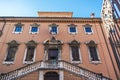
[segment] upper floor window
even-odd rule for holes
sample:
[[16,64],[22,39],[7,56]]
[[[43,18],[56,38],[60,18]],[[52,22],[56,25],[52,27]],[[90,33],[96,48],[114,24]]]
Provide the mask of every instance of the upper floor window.
[[38,28],[39,25],[35,23],[36,24],[32,24],[30,29],[30,33],[35,34],[39,32],[39,26]]
[[58,34],[58,25],[54,24],[48,26],[50,26],[50,34]]
[[92,31],[91,27],[85,27],[86,34],[87,33],[91,33]]
[[16,26],[15,27],[13,33],[22,33],[23,27],[22,28],[23,24],[19,23],[14,25]]
[[100,58],[98,54],[97,45],[94,41],[91,40],[89,43],[87,43],[89,51],[90,61],[94,63],[95,62],[100,62]]
[[34,41],[32,40],[27,43],[26,44],[27,48],[25,52],[24,63],[30,64],[31,63],[35,61],[35,55],[36,51],[35,50],[37,43]]
[[13,63],[15,59],[15,55],[18,48],[18,46],[19,44],[14,40],[9,43],[8,44],[7,54],[5,59],[4,63],[9,63],[7,64]]
[[76,34],[77,32],[77,26],[76,28],[77,25],[72,24],[67,26],[69,26],[69,31],[67,31],[71,34]]
[[80,43],[75,40],[74,40],[70,43],[69,43],[71,51],[70,50],[71,54],[71,61],[75,63],[79,63],[81,59],[79,47]]
[[38,31],[38,27],[32,27],[31,30],[32,33],[37,33]]
[[22,30],[22,26],[16,26],[15,28],[15,32],[21,32]]
[[87,24],[85,25],[84,26],[84,30],[86,34],[93,34],[92,26],[88,24]]

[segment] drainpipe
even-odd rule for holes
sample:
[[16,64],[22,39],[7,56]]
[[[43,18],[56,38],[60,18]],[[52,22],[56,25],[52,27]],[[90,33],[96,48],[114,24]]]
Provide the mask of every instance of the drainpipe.
[[3,21],[4,23],[2,29],[0,31],[0,38],[2,36],[5,25],[6,25],[6,21],[4,17],[3,16]]

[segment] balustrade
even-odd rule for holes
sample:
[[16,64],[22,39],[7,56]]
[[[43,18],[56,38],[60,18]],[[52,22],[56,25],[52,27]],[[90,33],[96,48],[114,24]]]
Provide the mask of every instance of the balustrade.
[[79,76],[80,78],[81,76],[86,78],[88,80],[110,80],[110,79],[101,75],[97,73],[95,73],[93,72],[78,66],[65,61],[57,61],[51,60],[53,61],[40,61],[33,63],[21,68],[14,71],[8,73],[2,76],[0,76],[0,80],[12,80],[18,78],[34,71],[38,70],[39,68],[39,70],[42,69],[63,69]]

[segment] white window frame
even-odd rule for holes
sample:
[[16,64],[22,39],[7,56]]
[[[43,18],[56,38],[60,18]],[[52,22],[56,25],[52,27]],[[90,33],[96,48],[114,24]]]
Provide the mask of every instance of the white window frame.
[[[57,30],[57,33],[52,32],[51,34],[54,34],[52,35],[57,34],[58,34],[58,26],[56,26]],[[51,32],[52,27],[53,27],[55,26],[50,26],[49,28],[49,32]]]
[[33,61],[25,61],[25,60],[27,56],[27,50],[28,48],[25,49],[24,57],[23,62],[23,64],[30,64],[35,62],[36,52],[36,46],[35,48],[33,57]]
[[21,32],[15,32],[15,30],[17,26],[14,26],[13,32],[11,33],[18,34],[19,34],[23,32],[23,27],[21,25],[22,30],[21,28]]
[[32,31],[32,27],[36,27],[34,26],[30,26],[29,33],[32,34],[38,34],[39,32],[39,28],[40,27],[36,26],[38,28],[38,31],[36,32],[32,32],[31,29]]
[[92,61],[91,58],[89,47],[90,46],[86,46],[88,47],[88,51],[89,59],[90,63],[97,64],[101,63],[100,55],[99,54],[97,46],[96,48],[97,54],[99,61]]
[[70,47],[70,59],[71,63],[82,63],[82,59],[81,54],[80,47],[78,47],[79,55],[79,57],[80,61],[73,61],[72,52],[71,45]]
[[[92,26],[85,26],[84,29],[85,34],[88,34],[89,35],[94,33],[93,30]],[[86,28],[91,28],[91,32],[86,32]]]
[[[78,30],[76,26],[69,26],[68,29],[69,34],[77,34],[78,32]],[[76,28],[76,32],[70,32],[70,27],[75,27]]]

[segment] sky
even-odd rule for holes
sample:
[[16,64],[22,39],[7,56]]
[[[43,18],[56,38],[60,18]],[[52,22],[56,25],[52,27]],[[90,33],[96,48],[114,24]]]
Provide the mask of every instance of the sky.
[[73,12],[73,17],[90,17],[91,12],[92,13],[96,13],[95,14],[96,17],[100,17],[101,10],[102,6],[102,0],[0,0],[0,16],[10,16],[23,17],[27,16],[25,17],[35,17],[39,16],[37,14],[38,10],[40,12],[44,11],[42,12]]

